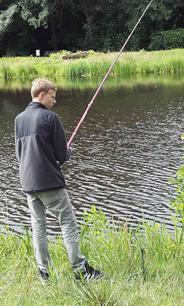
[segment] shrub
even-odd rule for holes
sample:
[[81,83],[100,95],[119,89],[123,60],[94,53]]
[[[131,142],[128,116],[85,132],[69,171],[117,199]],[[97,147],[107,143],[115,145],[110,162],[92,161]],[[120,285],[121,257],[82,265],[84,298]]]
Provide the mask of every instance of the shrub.
[[184,48],[184,29],[180,28],[179,29],[164,31],[157,33],[153,34],[151,38],[151,42],[148,49],[153,50],[169,49],[176,48]]

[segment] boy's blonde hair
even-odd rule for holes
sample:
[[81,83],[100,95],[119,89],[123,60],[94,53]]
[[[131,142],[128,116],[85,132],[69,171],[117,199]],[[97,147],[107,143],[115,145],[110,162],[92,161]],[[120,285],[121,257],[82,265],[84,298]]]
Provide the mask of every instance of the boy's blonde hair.
[[32,81],[31,94],[32,98],[34,98],[38,96],[41,92],[47,93],[50,89],[56,91],[57,89],[57,87],[50,81],[46,79],[42,78],[38,78]]

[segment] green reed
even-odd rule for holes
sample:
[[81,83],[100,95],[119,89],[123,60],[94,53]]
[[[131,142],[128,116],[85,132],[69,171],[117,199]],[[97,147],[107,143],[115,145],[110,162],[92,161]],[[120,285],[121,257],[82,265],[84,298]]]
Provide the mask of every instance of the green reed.
[[157,305],[161,306],[170,305],[183,305],[184,301],[183,290],[184,268],[184,243],[178,243],[176,237],[180,233],[180,228],[176,227],[175,231],[171,233],[167,231],[166,227],[163,225],[143,223],[135,230],[130,230],[126,224],[118,229],[116,225],[110,226],[107,219],[104,214],[93,206],[90,212],[84,214],[84,222],[81,228],[81,247],[85,255],[89,258],[90,264],[104,271],[105,275],[103,279],[99,281],[87,282],[84,281],[80,282],[75,281],[68,260],[66,253],[59,236],[49,241],[49,246],[51,254],[53,260],[54,268],[51,272],[51,280],[45,287],[41,284],[37,275],[37,270],[34,258],[30,236],[27,232],[22,236],[17,236],[7,230],[6,235],[0,234],[0,305],[22,305],[26,306],[30,305],[65,305],[69,306],[106,305]]
[[[37,58],[30,57],[0,58],[0,79],[7,81],[14,79],[14,80],[18,79],[23,81],[32,79],[38,76],[41,77],[48,77],[53,79],[57,79],[62,77],[68,79],[88,79],[101,78],[107,71],[117,53],[100,53],[90,52],[87,58],[73,59],[64,60],[60,54],[54,56]],[[142,50],[138,52],[127,52],[123,53],[111,72],[111,77],[115,77],[142,76],[147,76],[151,74],[159,76],[184,76],[184,49],[172,49],[174,50],[146,52]]]

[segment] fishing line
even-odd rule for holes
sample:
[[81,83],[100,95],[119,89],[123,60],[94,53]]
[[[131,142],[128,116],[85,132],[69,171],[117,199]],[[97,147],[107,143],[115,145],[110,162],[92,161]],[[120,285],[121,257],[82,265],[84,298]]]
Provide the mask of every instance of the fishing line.
[[119,58],[125,47],[129,41],[134,32],[142,19],[149,8],[154,0],[151,0],[147,6],[146,7],[141,16],[138,20],[128,37],[117,55],[112,63],[109,68],[107,72],[101,82],[94,95],[88,105],[80,120],[77,125],[68,142],[67,146],[69,147],[71,143],[72,143],[75,136],[80,127],[84,120],[95,99],[100,91],[103,85],[110,73],[115,64]]

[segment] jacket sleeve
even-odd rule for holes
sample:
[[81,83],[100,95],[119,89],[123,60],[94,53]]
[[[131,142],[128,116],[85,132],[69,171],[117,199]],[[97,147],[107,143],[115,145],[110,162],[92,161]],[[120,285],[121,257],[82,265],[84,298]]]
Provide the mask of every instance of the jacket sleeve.
[[67,148],[67,144],[65,134],[62,123],[61,122],[57,114],[54,113],[52,116],[51,123],[51,136],[54,152],[56,160],[60,162],[59,163],[60,165],[64,163],[65,161],[69,160],[70,154],[69,150]]

